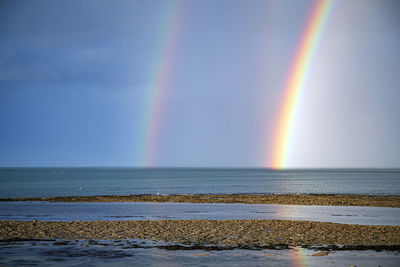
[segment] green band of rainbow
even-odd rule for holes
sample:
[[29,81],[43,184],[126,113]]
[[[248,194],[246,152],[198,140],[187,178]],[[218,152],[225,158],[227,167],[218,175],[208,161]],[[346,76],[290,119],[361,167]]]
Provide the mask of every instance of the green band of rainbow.
[[278,123],[271,147],[268,159],[269,162],[268,167],[279,169],[286,168],[288,164],[289,151],[293,134],[293,126],[295,121],[301,93],[303,92],[311,64],[313,56],[325,22],[334,0],[316,0],[303,33],[290,69],[289,75],[286,81],[282,106],[279,117]]

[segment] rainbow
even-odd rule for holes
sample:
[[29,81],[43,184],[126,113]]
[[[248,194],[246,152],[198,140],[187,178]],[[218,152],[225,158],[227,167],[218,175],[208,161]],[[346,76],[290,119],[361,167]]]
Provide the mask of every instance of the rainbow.
[[307,253],[305,249],[301,247],[296,247],[289,250],[291,261],[294,267],[306,267],[310,266],[308,257]]
[[183,17],[184,1],[180,0],[173,0],[167,2],[163,19],[160,24],[162,26],[159,33],[160,39],[155,42],[159,45],[156,50],[150,77],[151,81],[151,85],[146,92],[142,121],[145,125],[143,135],[141,166],[154,166],[158,161],[159,152],[161,144],[161,133],[165,122],[166,110],[166,105],[170,93],[171,79],[176,59],[177,47],[179,39]]
[[[297,247],[292,247],[288,250],[289,256],[288,260],[291,262],[290,266],[299,267],[306,267],[310,266],[309,259],[309,255],[307,254],[307,250],[299,246],[295,246]],[[278,218],[279,216],[282,220],[284,218],[296,216],[297,212],[297,210],[296,206],[290,205],[278,205],[277,208]]]
[[289,150],[294,130],[294,124],[299,104],[300,96],[304,89],[306,81],[310,68],[313,56],[324,25],[334,0],[316,0],[314,4],[303,33],[297,47],[295,55],[293,59],[288,77],[285,82],[283,102],[281,108],[277,126],[273,139],[268,159],[270,168],[281,169],[286,168],[288,164]]

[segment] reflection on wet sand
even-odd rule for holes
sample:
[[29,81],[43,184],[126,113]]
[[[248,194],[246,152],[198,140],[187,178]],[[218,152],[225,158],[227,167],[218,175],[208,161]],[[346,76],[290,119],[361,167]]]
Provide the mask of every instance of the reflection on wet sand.
[[253,250],[243,249],[221,250],[189,249],[165,249],[158,247],[167,244],[158,241],[142,240],[117,240],[113,241],[99,240],[80,241],[76,240],[57,240],[53,241],[36,241],[0,242],[0,264],[8,266],[29,266],[33,265],[44,266],[64,265],[69,266],[73,265],[88,266],[133,266],[138,265],[155,266],[159,265],[168,266],[204,265],[209,266],[250,266],[255,265],[304,267],[311,266],[395,266],[400,260],[400,254],[396,251],[385,251],[377,252],[372,250],[358,251],[325,251],[295,247],[283,250],[275,249],[261,249]]

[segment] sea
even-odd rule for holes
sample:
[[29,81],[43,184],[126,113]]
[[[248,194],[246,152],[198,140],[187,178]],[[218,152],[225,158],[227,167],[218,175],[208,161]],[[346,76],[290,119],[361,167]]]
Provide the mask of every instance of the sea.
[[354,194],[377,195],[400,195],[400,169],[309,169],[275,170],[263,168],[128,168],[0,168],[0,198],[46,197],[59,196],[127,195],[146,194],[160,195],[179,194]]
[[[63,196],[128,195],[147,194],[160,195],[179,194],[341,194],[388,195],[400,195],[400,169],[316,169],[276,170],[261,168],[63,168],[0,168],[0,199]],[[362,250],[344,250],[332,251],[324,256],[318,256],[322,248],[306,248],[296,247],[268,249],[251,249],[191,248],[181,244],[166,244],[158,240],[56,240],[0,240],[0,266],[227,266],[374,266],[399,266],[400,258],[400,251],[396,250],[377,251],[372,249]],[[56,203],[47,201],[29,202],[1,201],[0,206],[0,220],[48,220],[52,221],[97,220],[220,219],[278,219],[328,221],[341,223],[377,225],[400,225],[400,208],[304,206],[276,205],[227,204],[213,203],[203,204],[181,203]]]

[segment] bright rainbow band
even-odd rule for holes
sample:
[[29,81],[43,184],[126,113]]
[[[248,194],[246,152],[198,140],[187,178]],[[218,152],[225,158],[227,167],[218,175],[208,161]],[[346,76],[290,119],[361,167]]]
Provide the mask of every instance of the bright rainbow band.
[[288,167],[289,154],[294,131],[293,127],[295,122],[301,94],[304,90],[306,81],[310,68],[313,56],[325,22],[332,6],[333,0],[316,0],[301,38],[294,58],[292,62],[289,74],[285,84],[283,101],[279,115],[278,124],[272,142],[268,159],[269,163],[268,166],[275,169],[282,169]]

